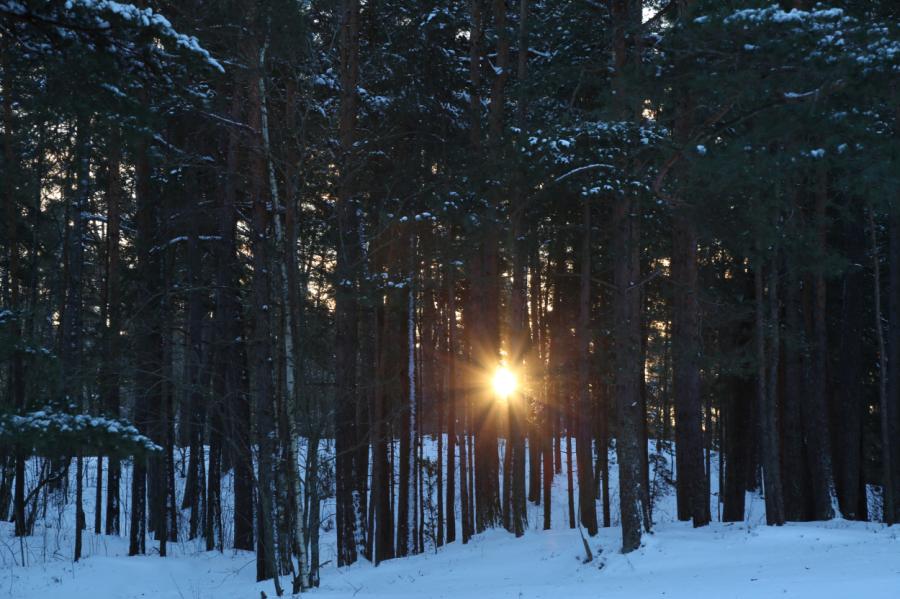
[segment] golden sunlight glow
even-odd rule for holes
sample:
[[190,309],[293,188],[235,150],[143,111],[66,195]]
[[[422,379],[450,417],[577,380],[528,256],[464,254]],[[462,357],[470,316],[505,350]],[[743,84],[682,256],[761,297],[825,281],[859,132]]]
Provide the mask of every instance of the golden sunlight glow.
[[495,392],[501,399],[506,399],[516,391],[517,383],[515,375],[506,367],[500,366],[495,372],[492,381],[492,385]]

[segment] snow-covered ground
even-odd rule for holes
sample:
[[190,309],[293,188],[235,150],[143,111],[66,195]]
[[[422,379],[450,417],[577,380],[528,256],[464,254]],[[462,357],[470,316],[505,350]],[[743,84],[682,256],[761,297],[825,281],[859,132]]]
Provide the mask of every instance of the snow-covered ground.
[[[620,530],[614,526],[589,540],[595,559],[582,564],[584,552],[578,531],[568,528],[565,477],[556,477],[553,502],[553,531],[540,531],[542,507],[530,506],[529,530],[520,540],[500,529],[476,536],[466,546],[458,542],[414,557],[389,561],[375,567],[365,561],[341,570],[334,566],[334,531],[323,532],[322,561],[330,561],[321,572],[322,587],[309,593],[316,597],[499,597],[521,598],[617,597],[725,597],[900,598],[900,528],[840,520],[824,523],[790,524],[779,528],[765,527],[762,500],[748,494],[747,522],[730,524],[716,523],[699,530],[673,520],[674,496],[663,488],[654,511],[655,525],[639,550],[627,555],[619,554]],[[204,552],[194,541],[170,544],[170,557],[151,556],[127,557],[127,539],[85,533],[85,558],[75,565],[72,561],[72,513],[69,507],[39,523],[34,536],[23,540],[14,538],[11,525],[0,523],[0,594],[24,599],[87,598],[257,599],[262,591],[273,598],[273,582],[255,583],[254,554],[247,552]],[[85,492],[88,524],[93,522],[92,489]]]

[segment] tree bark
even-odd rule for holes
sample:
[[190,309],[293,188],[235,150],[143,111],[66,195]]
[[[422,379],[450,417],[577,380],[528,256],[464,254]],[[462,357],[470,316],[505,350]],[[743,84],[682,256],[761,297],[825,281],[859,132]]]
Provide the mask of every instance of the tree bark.
[[[222,203],[218,211],[218,228],[221,241],[217,274],[216,317],[220,340],[217,381],[223,391],[224,432],[229,438],[228,448],[233,469],[234,532],[233,545],[235,549],[254,550],[254,524],[252,453],[250,427],[250,407],[246,389],[246,350],[244,345],[238,294],[239,281],[236,231],[238,214],[236,205],[240,136],[237,127],[230,127],[226,147],[226,175],[223,186]],[[241,108],[246,98],[242,87],[237,85],[233,88],[229,119],[239,123],[242,113]]]
[[[809,513],[807,506],[810,502],[808,465],[806,459],[806,443],[803,435],[791,433],[800,430],[804,427],[802,408],[803,394],[807,392],[803,383],[803,356],[806,340],[801,320],[800,281],[789,258],[786,259],[787,281],[785,292],[785,338],[783,342],[783,357],[782,361],[783,375],[782,413],[783,421],[783,464],[785,515],[787,521],[800,521],[808,519]],[[819,448],[810,448],[812,452]]]
[[[3,87],[3,143],[5,175],[3,184],[4,210],[7,228],[8,264],[9,308],[15,316],[14,335],[21,336],[21,327],[18,273],[19,267],[18,227],[19,209],[15,193],[15,186],[18,175],[17,168],[18,162],[15,151],[13,133],[15,115],[13,111],[13,74],[9,64],[9,42],[4,40],[2,49]],[[15,449],[9,457],[3,455],[3,487],[8,488],[9,474],[14,475],[13,508],[14,532],[16,536],[25,536],[29,532],[25,517],[25,455],[21,449]],[[9,378],[13,409],[24,412],[26,397],[24,363],[21,353],[15,350],[12,356]],[[0,505],[3,509],[0,518],[5,518],[8,498],[7,489],[0,489]],[[6,459],[13,463],[13,473],[9,472]]]
[[587,530],[590,536],[594,536],[598,530],[596,510],[596,486],[593,478],[592,449],[592,422],[593,408],[591,403],[590,380],[590,345],[591,275],[592,271],[591,254],[591,206],[586,198],[582,203],[582,237],[580,261],[580,282],[578,328],[578,375],[577,452],[578,473],[579,515],[581,523]]
[[897,500],[900,495],[900,437],[900,200],[894,197],[891,208],[893,212],[890,217],[888,258],[889,266],[889,277],[888,286],[890,291],[888,305],[888,356],[887,363],[888,371],[887,390],[888,412],[888,436],[893,440],[891,462],[893,468],[892,479],[894,487],[893,495],[895,506],[893,522],[900,521],[900,504]]
[[698,276],[697,257],[697,233],[691,216],[680,214],[675,217],[673,243],[672,275],[674,286],[674,309],[672,335],[673,388],[675,411],[675,435],[677,478],[678,518],[682,520],[693,519],[694,527],[703,526],[709,523],[708,499],[705,488],[702,443],[702,413],[700,393],[700,375],[699,360],[701,345],[697,280]]
[[[160,253],[152,251],[157,241],[158,207],[150,196],[151,175],[147,144],[147,140],[141,140],[136,151],[135,174],[135,194],[137,202],[136,226],[137,232],[136,242],[140,288],[139,297],[145,298],[145,303],[137,313],[136,332],[137,396],[135,400],[134,421],[137,428],[145,433],[149,432],[149,406],[160,403],[159,388],[161,339],[158,322],[162,290]],[[135,457],[132,471],[129,555],[144,554],[146,550],[147,512],[147,458]]]
[[[277,560],[276,508],[273,501],[277,494],[275,460],[277,449],[275,391],[273,376],[274,367],[270,270],[272,265],[268,236],[271,224],[273,199],[266,190],[266,169],[263,154],[254,142],[248,182],[251,207],[250,233],[253,270],[248,315],[252,325],[248,346],[250,365],[252,405],[256,421],[257,473],[258,487],[256,506],[257,537],[256,581],[273,578],[277,594],[282,595]],[[254,65],[247,82],[248,125],[254,132],[261,129],[261,98],[258,85],[259,73],[258,59],[263,47],[253,36],[249,41],[247,57]]]
[[[646,448],[639,447],[645,420],[641,407],[641,386],[643,365],[641,355],[640,232],[640,213],[639,200],[632,190],[626,190],[624,196],[613,199],[612,216],[612,252],[615,263],[613,269],[614,290],[613,295],[615,366],[615,387],[617,422],[616,448],[619,467],[619,489],[623,544],[622,551],[627,554],[640,546],[645,491],[642,487],[641,457]],[[637,65],[641,59],[637,51],[638,44],[629,44],[630,30],[640,23],[640,0],[615,0],[610,4],[613,22],[614,84],[620,104],[619,109],[625,118],[632,119],[634,111],[629,101],[624,75],[624,71]]]
[[[105,300],[107,325],[104,331],[104,345],[105,355],[102,370],[101,388],[103,409],[107,416],[115,418],[120,417],[119,340],[121,328],[120,269],[121,220],[120,213],[120,203],[122,199],[122,190],[120,169],[121,151],[119,131],[115,130],[112,135],[107,172],[107,226],[106,295]],[[105,528],[107,535],[118,535],[120,530],[119,483],[121,468],[117,457],[109,456],[107,463],[107,474]],[[98,478],[100,473],[98,465]]]
[[446,543],[453,543],[456,539],[456,510],[455,505],[456,489],[456,460],[455,452],[457,429],[457,392],[458,384],[456,368],[457,351],[456,342],[457,327],[456,306],[456,291],[454,266],[447,266],[447,313],[448,325],[446,338],[447,348],[447,358],[446,373],[448,382],[446,399],[447,403],[447,418],[446,497],[445,504],[446,526]]
[[861,519],[865,513],[866,500],[862,473],[863,463],[863,423],[867,402],[861,401],[859,391],[865,384],[866,373],[865,328],[865,296],[859,291],[865,288],[865,271],[862,265],[866,263],[867,246],[865,230],[866,226],[862,219],[848,219],[843,226],[843,246],[850,264],[839,283],[840,297],[840,310],[837,320],[837,326],[840,334],[836,336],[835,350],[841,357],[841,368],[837,370],[833,412],[841,426],[835,428],[833,448],[834,452],[835,479],[841,515],[848,519]]
[[756,339],[758,379],[757,384],[757,399],[760,422],[760,442],[763,473],[767,524],[780,526],[785,522],[776,413],[776,388],[779,345],[779,303],[777,291],[778,265],[774,261],[769,275],[768,296],[771,313],[768,325],[770,334],[769,353],[766,352],[766,323],[764,308],[765,301],[762,266],[758,265],[755,269],[756,323]]
[[873,209],[868,209],[868,223],[870,235],[870,246],[873,269],[875,325],[879,365],[878,393],[879,399],[879,420],[881,436],[881,471],[883,512],[882,517],[885,524],[893,524],[895,514],[892,459],[892,444],[890,420],[890,401],[887,394],[888,388],[887,358],[883,324],[881,296],[880,253],[878,247],[877,232]]
[[826,205],[828,200],[826,175],[824,169],[816,174],[814,215],[818,258],[814,269],[812,290],[814,299],[813,306],[811,390],[804,395],[804,430],[807,443],[807,456],[809,467],[813,506],[813,517],[817,520],[829,520],[835,516],[833,506],[836,496],[831,458],[831,436],[828,428],[827,373],[827,355],[826,287],[824,271],[827,249],[827,234]]
[[337,384],[335,429],[337,525],[338,533],[338,565],[348,565],[357,561],[356,509],[359,505],[354,464],[357,440],[356,415],[358,398],[357,377],[358,330],[357,278],[356,271],[359,264],[358,229],[352,174],[354,167],[353,147],[357,117],[359,65],[359,30],[360,8],[359,0],[344,0],[341,11],[340,48],[340,76],[341,84],[339,130],[340,154],[340,177],[337,194],[338,245],[337,250],[335,308],[336,351],[335,374]]
[[[475,426],[474,469],[475,531],[480,532],[501,524],[502,514],[499,479],[498,441],[499,415],[494,399],[486,390],[475,394],[474,410],[470,415]],[[482,245],[476,259],[479,263],[473,278],[478,289],[472,289],[474,303],[469,305],[477,312],[478,335],[470,337],[478,365],[489,373],[498,365],[500,347],[499,324],[499,243],[497,227],[487,225],[482,231]],[[491,89],[488,130],[491,149],[498,152],[502,132],[505,82],[508,77],[509,41],[506,32],[506,5],[502,0],[494,0],[493,7],[497,37],[497,52],[496,65],[499,73]],[[484,27],[481,0],[472,0],[472,30],[470,36],[470,79],[473,108],[471,132],[475,155],[481,151],[480,128],[477,123],[481,109],[479,94],[482,53],[481,38]],[[498,197],[489,193],[486,221],[490,222],[499,217]]]

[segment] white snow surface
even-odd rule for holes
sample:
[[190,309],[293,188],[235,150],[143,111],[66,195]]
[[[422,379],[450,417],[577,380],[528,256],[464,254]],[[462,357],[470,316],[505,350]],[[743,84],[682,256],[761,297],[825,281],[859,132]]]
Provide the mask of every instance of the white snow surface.
[[[900,528],[873,523],[839,520],[815,523],[790,523],[782,527],[766,527],[762,499],[750,493],[747,497],[747,520],[740,523],[715,522],[702,530],[674,520],[675,498],[670,486],[658,479],[653,533],[644,535],[641,549],[626,555],[620,554],[621,531],[618,527],[615,452],[610,451],[613,525],[589,541],[595,560],[582,564],[584,553],[578,530],[568,528],[565,473],[556,477],[552,504],[553,530],[541,531],[543,506],[529,505],[529,525],[524,537],[518,539],[500,528],[475,536],[466,546],[459,541],[417,556],[387,561],[376,567],[364,561],[345,568],[335,568],[335,534],[327,521],[333,513],[333,499],[323,502],[322,556],[321,587],[309,592],[310,597],[335,598],[365,597],[530,598],[586,597],[607,598],[754,598],[785,597],[886,599],[900,597]],[[74,510],[72,503],[61,509],[50,506],[46,519],[39,520],[33,537],[15,539],[11,523],[0,523],[0,595],[25,599],[120,599],[143,598],[180,599],[259,599],[261,591],[274,598],[273,581],[255,582],[255,554],[243,551],[205,552],[202,540],[169,543],[169,557],[157,556],[157,543],[147,538],[148,556],[127,557],[127,538],[84,533],[84,556],[78,564],[72,561]],[[95,461],[86,459],[85,509],[89,530],[93,527]],[[123,472],[123,524],[127,522],[129,472]],[[713,453],[711,485],[717,492],[717,457]],[[427,438],[424,453],[434,455],[435,445]],[[230,479],[225,479],[222,494],[230,499]],[[230,505],[224,505],[226,527],[230,527]],[[714,494],[711,505],[714,521],[719,511]],[[669,450],[661,456],[669,463]],[[281,582],[290,590],[287,576]],[[179,494],[184,479],[178,478]]]

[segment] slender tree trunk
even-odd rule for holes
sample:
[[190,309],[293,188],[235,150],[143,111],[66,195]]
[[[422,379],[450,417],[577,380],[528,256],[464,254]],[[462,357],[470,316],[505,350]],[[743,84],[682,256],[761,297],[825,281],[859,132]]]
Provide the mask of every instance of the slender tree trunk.
[[[236,205],[240,136],[236,126],[229,129],[225,151],[226,171],[222,192],[222,203],[218,211],[218,230],[221,237],[221,251],[216,278],[216,311],[217,329],[220,333],[220,356],[217,379],[222,390],[224,423],[223,432],[229,440],[227,447],[233,471],[234,532],[233,545],[234,549],[254,550],[254,524],[252,453],[250,434],[250,408],[246,390],[246,352],[244,347],[238,295],[237,241],[236,237],[237,217]],[[246,98],[242,86],[234,86],[229,119],[239,123],[242,113],[241,108]]]
[[831,437],[828,428],[828,409],[827,392],[829,384],[827,374],[827,355],[826,287],[824,271],[827,249],[827,233],[826,206],[828,198],[826,175],[824,168],[816,175],[815,192],[815,223],[817,249],[819,254],[814,271],[812,291],[814,296],[812,340],[812,377],[810,393],[802,394],[805,399],[803,424],[807,446],[807,457],[809,466],[813,506],[813,515],[816,520],[827,520],[833,518],[836,496],[831,458]]
[[372,429],[373,441],[372,445],[373,459],[372,501],[375,505],[374,540],[374,561],[376,565],[383,561],[394,557],[394,542],[393,538],[394,526],[391,505],[391,483],[393,479],[393,472],[388,458],[389,444],[393,444],[389,425],[390,417],[390,366],[393,355],[391,347],[396,335],[385,306],[380,302],[377,308],[377,324],[378,338],[376,343],[378,366],[376,378],[376,390]]
[[[139,297],[145,298],[145,302],[137,314],[137,354],[135,358],[137,366],[136,386],[138,390],[134,410],[134,421],[138,429],[146,433],[150,431],[150,406],[159,404],[160,351],[161,343],[159,323],[162,288],[160,255],[152,250],[157,243],[158,217],[158,205],[151,197],[151,175],[147,141],[141,140],[136,151],[135,178],[137,248],[139,280],[141,284]],[[147,458],[135,457],[132,470],[129,555],[144,554],[146,550],[147,512]]]
[[[15,115],[13,109],[13,73],[8,63],[9,49],[9,42],[4,40],[0,59],[3,70],[3,145],[5,174],[3,184],[4,211],[7,227],[8,262],[7,266],[9,293],[9,309],[15,316],[14,327],[14,335],[21,336],[21,322],[18,279],[19,263],[18,231],[19,209],[15,194],[18,161],[15,153],[13,135]],[[16,449],[8,459],[13,463],[14,478],[13,507],[14,532],[16,536],[24,536],[29,533],[25,518],[25,463],[26,457],[21,449]],[[9,376],[9,382],[12,398],[12,407],[18,411],[25,411],[25,383],[24,362],[20,351],[13,351]],[[0,518],[6,518],[8,490],[1,489],[0,504],[3,508]],[[3,472],[3,487],[8,487],[9,474],[7,464],[2,462]],[[4,462],[8,458],[4,455]]]
[[156,354],[154,361],[158,366],[156,371],[155,394],[149,406],[151,438],[163,448],[163,452],[152,455],[149,461],[148,474],[148,494],[149,528],[159,543],[158,550],[160,558],[166,556],[170,533],[176,533],[177,527],[170,524],[170,518],[177,519],[177,510],[174,504],[174,462],[172,433],[173,429],[174,379],[174,323],[175,311],[172,291],[175,266],[175,252],[167,241],[173,238],[172,205],[169,197],[163,200],[157,223],[159,239],[153,251],[160,255],[161,286],[159,294],[160,301],[158,319],[155,325],[158,330],[158,343],[154,346]]
[[103,454],[98,454],[95,461],[96,469],[95,491],[94,514],[94,531],[97,535],[102,534],[103,530]]
[[[402,357],[398,356],[397,362],[402,365],[399,369],[400,405],[400,426],[397,459],[398,464],[396,532],[396,556],[404,557],[415,551],[411,541],[414,525],[414,513],[412,505],[414,496],[414,443],[413,410],[411,393],[414,387],[410,370],[411,365],[409,341],[411,334],[409,328],[412,322],[408,312],[408,305],[402,311],[398,310],[398,330],[402,332],[397,339],[397,349],[402,348]],[[402,296],[397,292],[397,305]]]
[[457,442],[457,396],[458,384],[456,366],[457,353],[456,342],[457,325],[456,310],[456,295],[454,266],[450,265],[447,270],[447,311],[448,325],[446,338],[447,342],[447,357],[446,374],[448,383],[446,396],[447,406],[447,418],[446,497],[445,504],[446,526],[446,543],[453,543],[456,539],[456,510],[455,506],[456,496],[456,461],[455,450]]
[[574,492],[573,461],[573,452],[572,441],[573,417],[572,419],[573,409],[571,397],[565,397],[566,407],[565,437],[566,451],[566,472],[569,528],[573,529],[576,528],[576,514]]
[[864,519],[866,502],[865,485],[863,481],[863,424],[867,407],[859,398],[859,390],[865,385],[866,373],[865,296],[859,291],[865,288],[865,270],[862,265],[866,263],[867,247],[866,223],[861,219],[847,219],[842,226],[843,234],[842,244],[850,264],[839,284],[840,294],[840,311],[837,324],[840,335],[836,336],[836,350],[841,359],[841,367],[837,369],[833,413],[841,426],[835,427],[833,449],[836,485],[841,515],[848,519]]
[[[85,383],[82,360],[83,330],[83,291],[85,215],[89,210],[90,186],[90,133],[88,120],[81,117],[76,126],[75,150],[76,188],[73,197],[71,230],[69,237],[66,300],[66,308],[63,315],[62,330],[63,342],[60,360],[62,368],[64,401],[63,409],[75,409],[80,411],[83,407],[82,389]],[[79,561],[82,551],[82,535],[86,524],[83,509],[83,457],[79,451],[76,460],[76,514],[74,560]]]
[[534,391],[528,429],[529,481],[528,500],[540,505],[542,492],[542,463],[544,436],[541,420],[543,416],[544,384],[543,325],[541,317],[541,284],[540,261],[537,250],[537,243],[532,243],[529,252],[529,261],[531,321],[531,348],[529,354],[529,370],[528,375]]
[[702,443],[702,419],[699,360],[701,344],[697,282],[698,273],[697,260],[697,236],[692,216],[681,214],[675,217],[673,248],[672,275],[674,286],[674,308],[672,338],[677,479],[678,517],[682,520],[693,519],[694,526],[703,526],[709,523],[708,498],[705,491]]
[[[431,368],[433,385],[431,391],[435,393],[431,397],[433,409],[436,413],[436,428],[432,438],[436,437],[437,462],[436,466],[437,486],[436,490],[437,500],[437,522],[436,547],[442,547],[445,541],[444,472],[444,415],[446,391],[446,380],[437,383],[436,361],[432,358],[428,363]],[[437,329],[440,323],[432,321],[431,326],[432,330]],[[431,350],[433,353],[436,345],[431,345]],[[440,384],[440,392],[436,392]]]
[[642,503],[641,449],[639,445],[644,417],[640,409],[641,352],[640,347],[640,292],[636,285],[639,280],[639,236],[636,201],[633,197],[618,198],[613,207],[613,252],[615,257],[614,276],[614,305],[615,377],[616,409],[618,420],[616,444],[620,483],[619,487],[621,518],[623,530],[623,552],[630,552],[640,546],[642,514],[644,510]]
[[[271,263],[268,236],[271,224],[273,199],[266,190],[266,170],[263,154],[258,151],[251,159],[249,177],[251,212],[250,232],[253,271],[248,314],[252,327],[248,347],[250,363],[252,405],[256,420],[257,474],[258,486],[256,506],[257,537],[256,580],[274,579],[276,593],[280,596],[282,592],[277,562],[278,556],[276,521],[276,506],[272,503],[277,496],[276,469],[274,461],[277,455],[276,442],[276,412],[273,373],[274,358],[273,354],[272,305],[270,274]],[[261,98],[258,85],[258,62],[247,82],[249,116],[248,123],[254,132],[261,129]],[[248,58],[256,63],[262,51],[262,45],[251,37],[247,54]]]
[[[746,485],[749,476],[747,471],[754,468],[752,461],[752,440],[755,436],[754,420],[753,415],[758,411],[753,404],[758,397],[751,380],[736,373],[729,373],[722,385],[727,391],[722,407],[723,415],[723,445],[721,449],[724,456],[724,485],[720,491],[723,501],[722,520],[726,522],[740,521],[744,519]],[[732,325],[723,337],[723,352],[729,356],[751,343],[755,328],[753,319],[741,319]],[[750,287],[748,295],[754,295],[754,278],[742,273],[734,282]]]
[[74,551],[74,561],[77,562],[81,559],[83,544],[83,531],[85,527],[85,515],[83,509],[83,479],[84,475],[83,458],[80,452],[76,459],[76,531]]
[[[513,218],[510,242],[513,248],[513,285],[510,300],[510,321],[509,344],[510,365],[519,378],[525,379],[528,369],[528,360],[529,340],[527,318],[527,259],[523,236],[522,217],[522,208],[517,208]],[[524,530],[527,525],[526,490],[525,428],[527,416],[527,398],[522,390],[518,389],[507,400],[508,423],[507,448],[509,471],[509,502],[506,506],[509,513],[509,529],[517,536],[524,534]],[[517,188],[518,198],[517,202],[521,207],[522,201],[521,189]]]
[[204,399],[201,387],[201,364],[203,349],[203,331],[204,299],[201,294],[202,267],[201,262],[202,257],[199,240],[201,215],[197,206],[192,206],[191,230],[188,242],[189,249],[188,264],[189,288],[187,302],[186,318],[187,342],[185,348],[185,369],[187,376],[188,429],[190,446],[188,475],[181,509],[190,508],[188,539],[194,539],[199,534],[202,520],[202,477],[204,446]]
[[[694,216],[681,206],[673,218],[672,272],[674,303],[672,335],[673,387],[675,410],[676,483],[678,519],[683,520],[693,519],[695,528],[709,523],[709,503],[703,480],[700,367],[701,339],[698,288],[697,235]],[[674,136],[677,144],[687,144],[691,134],[694,106],[691,96],[685,89],[677,91],[676,118]],[[694,0],[678,0],[676,7],[680,21],[687,19]]]
[[888,287],[890,291],[888,305],[888,354],[887,367],[888,435],[893,440],[891,457],[894,506],[894,522],[900,521],[900,504],[897,500],[900,495],[900,200],[895,198],[892,203],[893,213],[890,217],[889,234],[889,276]]
[[764,295],[763,272],[761,264],[755,268],[756,324],[756,341],[758,378],[757,383],[757,399],[760,422],[760,442],[763,472],[767,524],[781,526],[784,522],[784,510],[776,413],[777,370],[779,346],[779,303],[777,291],[778,268],[777,263],[773,261],[772,270],[769,275],[768,296],[771,311],[769,324],[770,338],[769,353],[766,352],[766,322],[764,314]]
[[[611,385],[604,383],[598,385],[597,389],[601,399],[597,404],[597,409],[599,413],[599,431],[597,443],[597,453],[599,477],[602,486],[601,490],[603,527],[608,529],[611,525],[610,488],[609,469],[609,413],[610,391]],[[601,342],[602,351],[601,356],[605,363],[610,355],[608,338]],[[603,369],[608,372],[607,368]]]
[[[474,451],[472,456],[474,465],[474,517],[475,529],[478,533],[502,523],[502,513],[499,480],[498,441],[499,415],[493,398],[487,391],[477,392],[470,418],[474,427]],[[473,288],[471,308],[477,312],[477,334],[469,337],[480,368],[491,370],[496,367],[499,356],[499,240],[496,227],[485,227],[482,233],[483,240],[475,259],[478,263],[473,276],[477,288]],[[496,62],[499,74],[495,80],[491,91],[489,115],[490,146],[499,152],[503,121],[504,87],[508,75],[509,41],[505,30],[506,2],[494,0],[494,13],[498,41]],[[484,19],[482,0],[471,0],[472,26],[470,37],[470,78],[472,105],[472,122],[470,130],[473,149],[477,156],[482,149],[479,124],[481,108],[479,91],[481,80]],[[492,194],[488,201],[487,220],[496,217],[499,199]]]
[[[320,434],[317,428],[309,439],[309,447],[307,453],[308,470],[307,475],[307,486],[309,498],[309,517],[308,536],[310,549],[309,554],[309,587],[316,589],[319,585],[320,553],[319,545],[320,527],[320,499],[318,473],[318,456],[320,441]],[[315,407],[311,421],[316,428],[321,425],[318,407]]]
[[[283,477],[282,500],[280,509],[289,531],[280,531],[287,540],[287,546],[282,548],[282,558],[289,562],[293,574],[292,591],[297,595],[307,584],[308,578],[305,541],[303,532],[305,520],[303,490],[297,463],[300,449],[300,441],[296,428],[299,401],[297,383],[300,368],[296,322],[299,311],[298,286],[295,258],[296,234],[294,224],[294,199],[290,191],[286,206],[284,232],[280,216],[282,208],[272,155],[269,126],[269,115],[265,68],[267,41],[259,52],[258,86],[260,99],[260,126],[261,140],[267,168],[269,192],[275,211],[273,221],[277,247],[278,276],[277,288],[282,309],[280,346],[284,356],[284,387],[282,396],[284,404],[278,414],[285,421],[280,425],[282,436],[282,463],[279,469]],[[293,124],[293,108],[289,97],[286,124],[290,130]],[[293,553],[298,558],[296,571],[290,558]]]
[[[647,374],[647,349],[649,337],[648,333],[647,312],[644,306],[644,294],[641,293],[640,305],[641,323],[641,351],[640,355],[641,373],[640,379],[639,408],[642,415],[639,441],[641,465],[641,488],[643,493],[642,502],[642,519],[645,531],[650,532],[652,528],[652,502],[650,482],[648,413],[646,372]],[[702,455],[702,436],[701,438],[701,457]]]
[[[784,487],[785,516],[787,521],[799,521],[808,519],[809,489],[808,469],[806,459],[804,436],[789,432],[802,430],[803,426],[802,402],[804,393],[802,357],[805,343],[805,337],[801,320],[800,291],[800,281],[789,258],[786,259],[787,281],[785,292],[785,338],[783,344],[783,358],[782,362],[783,376],[782,414],[784,431],[782,452]],[[819,448],[810,448],[810,451],[819,451]]]
[[868,209],[868,220],[873,268],[875,323],[879,365],[879,420],[881,435],[881,470],[883,510],[882,516],[884,524],[893,524],[895,515],[893,475],[892,461],[892,444],[890,420],[890,401],[887,394],[888,388],[887,357],[882,314],[881,294],[880,255],[878,244],[876,224],[874,216],[874,210]]
[[590,388],[590,327],[592,258],[591,253],[591,207],[588,200],[583,200],[582,205],[582,235],[578,330],[578,385],[577,446],[579,508],[581,524],[587,529],[589,535],[594,536],[598,529],[596,513],[596,486],[593,478],[592,449],[593,411]]
[[[120,284],[120,253],[121,231],[120,203],[122,199],[122,188],[120,170],[121,153],[119,131],[114,130],[110,144],[107,178],[107,236],[106,293],[105,304],[108,325],[104,332],[104,342],[105,356],[102,369],[105,375],[102,379],[103,409],[108,416],[116,418],[120,417],[119,363],[119,339],[121,327]],[[119,459],[110,455],[107,464],[107,477],[105,527],[107,535],[118,535],[120,530],[119,501],[119,482],[121,469]]]
[[[408,518],[406,527],[407,537],[407,548],[410,553],[418,553],[418,547],[418,495],[417,487],[418,475],[418,462],[417,457],[419,417],[416,372],[416,297],[414,287],[415,271],[411,268],[407,285],[407,360],[409,425],[408,480],[408,496],[412,504],[407,514]],[[410,235],[410,261],[412,265],[416,264],[416,249],[414,232]]]
[[353,148],[357,115],[357,87],[359,75],[359,30],[360,0],[344,0],[341,11],[340,48],[340,73],[341,85],[339,130],[340,146],[340,178],[337,192],[338,246],[337,251],[335,308],[336,350],[335,374],[337,385],[335,430],[336,434],[336,486],[338,545],[338,565],[349,565],[357,560],[357,509],[359,505],[358,494],[354,500],[356,478],[354,464],[357,439],[356,422],[357,401],[358,307],[356,297],[357,280],[356,271],[359,262],[358,227],[352,177],[354,165]]
[[[468,416],[469,406],[468,390],[461,392],[462,418],[462,425],[458,440],[459,448],[460,492],[462,540],[463,544],[467,544],[472,533],[471,526],[470,478],[467,445],[469,420]],[[466,338],[469,333],[468,314],[466,314]]]
[[[615,386],[617,425],[616,451],[619,468],[619,489],[623,542],[622,551],[627,554],[640,546],[645,491],[642,487],[641,456],[647,449],[639,447],[645,418],[641,408],[641,389],[642,371],[641,352],[640,233],[640,214],[639,199],[628,190],[624,196],[615,198],[612,209],[612,252],[615,262],[613,269],[613,306],[614,320],[613,335],[615,351]],[[613,20],[613,45],[616,94],[622,104],[619,108],[625,118],[633,118],[634,111],[628,100],[624,71],[638,65],[640,61],[638,39],[631,40],[631,31],[640,21],[640,0],[613,0],[610,7]]]

